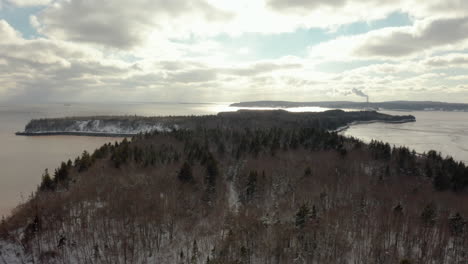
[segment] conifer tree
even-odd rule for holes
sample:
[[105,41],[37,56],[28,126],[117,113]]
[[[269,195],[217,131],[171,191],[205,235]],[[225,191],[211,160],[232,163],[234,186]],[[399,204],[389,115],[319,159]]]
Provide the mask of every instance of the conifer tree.
[[206,179],[205,177],[207,188],[207,192],[209,193],[213,193],[215,192],[216,184],[216,179],[219,173],[218,163],[217,162],[211,154],[209,154],[209,155],[206,162]]
[[310,210],[306,204],[303,204],[299,209],[297,213],[296,212],[295,223],[296,227],[301,228],[301,229],[304,227],[310,216]]
[[198,263],[199,253],[199,252],[196,240],[194,240],[193,243],[192,249],[191,264],[195,264]]
[[92,163],[92,160],[90,154],[85,150],[83,153],[79,162],[78,171],[80,172],[84,171],[90,167]]
[[41,184],[39,188],[42,191],[52,191],[55,189],[55,185],[49,174],[48,169],[45,169],[45,171],[43,175],[42,176],[42,180]]
[[191,166],[186,160],[182,166],[178,174],[178,179],[183,182],[193,182],[193,180],[194,180]]
[[397,215],[401,215],[403,211],[403,207],[402,207],[401,203],[399,203],[393,208],[393,212]]
[[456,213],[455,215],[449,218],[449,227],[450,231],[453,236],[457,236],[461,234],[464,230],[466,225],[466,221],[463,218],[459,213]]
[[246,190],[246,198],[248,202],[254,198],[257,186],[257,172],[255,171],[251,171],[249,175]]
[[317,209],[315,205],[313,205],[312,208],[312,210],[310,218],[315,220],[316,219],[318,218],[318,214]]
[[439,191],[443,191],[447,190],[450,186],[450,180],[446,175],[445,177],[444,172],[440,171],[439,170],[435,178],[434,176],[433,184],[435,189]]
[[57,183],[66,183],[68,180],[68,167],[66,163],[62,162],[60,167],[59,168],[55,170],[54,177],[54,181]]
[[437,212],[436,211],[436,207],[434,203],[432,202],[426,206],[421,214],[421,219],[423,223],[426,227],[430,227],[434,225],[436,221]]

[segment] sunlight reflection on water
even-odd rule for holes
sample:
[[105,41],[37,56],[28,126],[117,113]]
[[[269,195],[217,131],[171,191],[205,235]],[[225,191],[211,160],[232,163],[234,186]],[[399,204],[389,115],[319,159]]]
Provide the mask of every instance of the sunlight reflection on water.
[[317,107],[296,107],[292,108],[272,107],[233,107],[229,105],[233,103],[221,103],[212,105],[204,106],[203,107],[203,108],[207,108],[209,112],[217,113],[222,112],[231,112],[241,110],[285,110],[291,112],[322,112],[326,111],[331,110],[333,110],[329,108]]

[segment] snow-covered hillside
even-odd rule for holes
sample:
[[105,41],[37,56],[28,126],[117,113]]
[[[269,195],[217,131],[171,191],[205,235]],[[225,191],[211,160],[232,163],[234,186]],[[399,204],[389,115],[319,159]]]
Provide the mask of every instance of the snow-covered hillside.
[[33,120],[27,125],[23,134],[49,134],[66,133],[87,134],[91,133],[96,134],[100,133],[105,134],[133,135],[155,131],[169,131],[173,129],[178,129],[177,125],[169,126],[159,122],[155,122],[154,120],[136,119],[96,119],[90,118],[88,119],[79,118],[75,119],[63,119]]

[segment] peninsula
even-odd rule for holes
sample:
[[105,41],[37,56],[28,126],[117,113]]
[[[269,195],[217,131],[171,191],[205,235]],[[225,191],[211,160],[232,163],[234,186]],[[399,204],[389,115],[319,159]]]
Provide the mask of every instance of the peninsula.
[[384,114],[373,111],[347,112],[340,110],[333,110],[322,112],[313,112],[293,113],[282,110],[268,111],[240,110],[236,112],[223,112],[216,115],[196,116],[178,116],[156,117],[126,116],[71,117],[33,120],[27,124],[24,131],[15,133],[23,136],[66,135],[103,136],[116,136],[120,137],[133,136],[138,134],[157,131],[161,132],[182,129],[191,129],[202,128],[209,129],[223,127],[249,128],[251,129],[277,127],[285,128],[298,127],[313,127],[332,131],[341,129],[351,124],[362,123],[381,122],[398,123],[415,121],[415,117],[410,115],[396,116]]
[[434,101],[398,101],[376,102],[363,102],[341,101],[330,101],[308,102],[273,101],[252,101],[250,102],[243,102],[231,104],[230,106],[236,107],[283,108],[310,107],[336,108],[343,109],[370,109],[368,108],[377,109],[392,110],[405,111],[455,111],[468,112],[468,104],[460,103],[432,102]]

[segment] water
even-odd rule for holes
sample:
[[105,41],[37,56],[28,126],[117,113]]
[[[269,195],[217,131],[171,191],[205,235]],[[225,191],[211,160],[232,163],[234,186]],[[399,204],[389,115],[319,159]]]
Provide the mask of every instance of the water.
[[[22,199],[26,199],[39,183],[44,169],[48,168],[51,172],[63,161],[73,159],[85,150],[92,151],[105,143],[120,140],[115,138],[84,137],[68,136],[28,137],[15,136],[14,132],[23,130],[25,125],[32,119],[38,118],[72,116],[107,115],[142,115],[146,116],[169,115],[197,115],[214,114],[224,111],[234,111],[240,108],[229,107],[229,103],[191,104],[169,103],[129,103],[125,104],[73,104],[69,105],[59,104],[25,105],[0,105],[0,216],[8,214]],[[384,112],[391,114],[412,114],[416,116],[418,122],[402,124],[383,124],[379,123],[354,126],[344,132],[345,135],[354,136],[367,141],[374,139],[385,141],[397,145],[404,145],[421,152],[433,149],[440,151],[446,155],[451,155],[456,159],[468,162],[468,113],[436,112]],[[328,109],[320,108],[296,108],[287,110],[296,112],[305,111],[323,111]]]
[[387,142],[394,145],[405,146],[415,150],[419,153],[427,152],[432,149],[440,152],[445,156],[451,156],[455,159],[464,162],[468,164],[468,113],[464,112],[429,112],[425,111],[417,112],[408,112],[382,111],[385,113],[395,115],[405,115],[410,114],[415,116],[417,121],[413,123],[395,124],[376,123],[355,125],[342,133],[347,136],[353,136],[361,139],[366,142],[370,142],[373,139]]
[[69,105],[59,104],[25,105],[0,105],[0,217],[9,213],[20,202],[28,198],[40,182],[42,174],[47,167],[51,173],[61,162],[69,159],[73,160],[85,150],[92,151],[103,144],[121,139],[118,138],[62,136],[26,137],[13,135],[15,132],[24,130],[24,126],[32,119],[71,116],[108,115],[143,115],[147,116],[164,115],[212,114],[228,109],[228,103],[222,104],[172,104],[168,103],[150,104],[134,103],[136,104],[73,104]]

